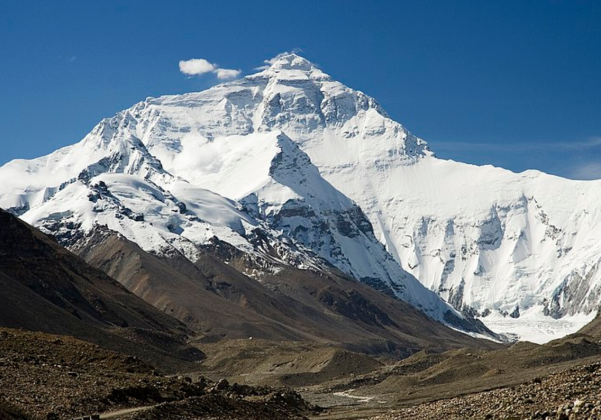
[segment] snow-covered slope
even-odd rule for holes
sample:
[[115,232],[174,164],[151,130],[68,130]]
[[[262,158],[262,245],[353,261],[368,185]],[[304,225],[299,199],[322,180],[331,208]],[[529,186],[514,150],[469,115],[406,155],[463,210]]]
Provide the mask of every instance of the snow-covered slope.
[[[12,161],[0,169],[0,206],[20,215],[26,221],[54,235],[66,246],[72,245],[99,225],[103,225],[135,242],[145,250],[162,255],[181,253],[193,261],[199,256],[199,246],[208,244],[215,236],[257,259],[266,259],[275,263],[286,263],[288,258],[301,267],[322,267],[323,261],[306,249],[300,249],[294,244],[279,247],[283,252],[278,256],[270,255],[253,244],[257,232],[272,245],[281,242],[281,234],[272,230],[243,211],[242,205],[208,190],[193,185],[166,172],[159,161],[148,153],[147,149],[129,130],[130,121],[126,118],[113,118],[102,122],[79,143],[59,150],[48,156],[28,161],[20,160]],[[264,269],[269,270],[270,263],[263,262]]]
[[[364,165],[358,167],[351,173],[340,174],[335,170],[325,171],[331,182],[356,200],[371,218],[378,236],[397,259],[410,272],[456,307],[472,311],[494,330],[541,342],[575,331],[594,317],[601,299],[601,273],[598,268],[601,258],[601,184],[597,182],[575,182],[533,171],[517,174],[491,166],[479,167],[425,156],[414,164],[391,167],[381,174]],[[355,188],[367,189],[375,187],[373,197],[362,199]]]
[[[258,225],[283,247],[293,244],[303,257],[304,264],[319,264],[308,255],[318,255],[352,276],[394,293],[440,319],[447,307],[417,284],[414,276],[457,308],[476,315],[498,332],[513,332],[524,337],[523,328],[538,330],[539,337],[529,330],[528,338],[540,341],[570,332],[592,317],[601,299],[600,244],[596,239],[601,233],[601,182],[575,182],[535,172],[518,174],[492,167],[479,167],[437,159],[428,149],[426,143],[389,118],[375,100],[336,81],[303,58],[293,54],[283,54],[269,61],[259,73],[197,93],[151,98],[99,124],[82,142],[33,161],[14,161],[0,168],[0,204],[41,226],[53,217],[63,220],[61,202],[67,202],[66,194],[90,194],[80,188],[107,188],[120,205],[144,216],[144,231],[159,235],[167,243],[197,244],[214,235],[245,250],[256,252],[249,237]],[[96,212],[84,219],[106,224],[142,244],[141,233],[119,228],[124,219],[106,220]],[[135,192],[154,189],[166,197],[163,201],[141,200]],[[205,203],[216,210],[202,215]],[[176,210],[182,202],[187,212]],[[111,173],[128,175],[127,180]],[[205,225],[195,224],[195,217]]]

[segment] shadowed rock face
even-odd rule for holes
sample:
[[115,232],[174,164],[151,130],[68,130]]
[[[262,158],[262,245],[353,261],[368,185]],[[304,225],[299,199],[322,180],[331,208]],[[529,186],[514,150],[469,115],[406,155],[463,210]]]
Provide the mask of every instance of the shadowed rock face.
[[0,285],[3,291],[0,297],[0,325],[10,327],[74,336],[113,349],[117,349],[155,361],[164,361],[163,366],[197,360],[203,355],[184,344],[184,339],[191,331],[180,322],[164,314],[131,293],[116,281],[57,244],[45,235],[20,221],[10,214],[0,210]]

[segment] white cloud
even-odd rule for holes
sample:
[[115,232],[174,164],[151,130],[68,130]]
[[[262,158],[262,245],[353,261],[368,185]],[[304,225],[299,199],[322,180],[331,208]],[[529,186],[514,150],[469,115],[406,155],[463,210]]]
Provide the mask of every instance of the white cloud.
[[188,133],[181,140],[182,152],[177,154],[172,163],[174,167],[178,168],[185,172],[192,170],[201,170],[209,173],[218,171],[222,164],[218,147],[215,143],[211,143],[204,137],[198,134]]
[[237,77],[241,74],[241,70],[227,69],[223,69],[219,68],[213,71],[216,74],[219,79],[223,80],[232,79]]
[[241,70],[219,68],[218,64],[213,64],[205,59],[199,58],[195,58],[197,59],[183,60],[179,61],[179,68],[182,73],[191,76],[197,76],[209,73],[213,73],[221,80],[227,80],[236,78],[241,74]]
[[199,75],[215,71],[217,67],[204,59],[191,59],[189,60],[181,60],[179,63],[179,68],[182,73],[189,75]]

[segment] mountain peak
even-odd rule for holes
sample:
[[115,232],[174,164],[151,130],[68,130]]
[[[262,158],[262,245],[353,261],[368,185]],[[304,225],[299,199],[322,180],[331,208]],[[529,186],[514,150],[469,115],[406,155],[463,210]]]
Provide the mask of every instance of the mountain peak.
[[271,70],[293,70],[310,71],[317,68],[317,66],[305,58],[300,56],[295,53],[288,52],[284,52],[279,54],[275,57],[269,60],[265,60]]
[[322,72],[317,65],[295,53],[285,52],[265,61],[266,64],[259,73],[246,77],[251,79],[258,78],[262,78],[266,77],[270,79],[283,80],[330,80],[330,76]]

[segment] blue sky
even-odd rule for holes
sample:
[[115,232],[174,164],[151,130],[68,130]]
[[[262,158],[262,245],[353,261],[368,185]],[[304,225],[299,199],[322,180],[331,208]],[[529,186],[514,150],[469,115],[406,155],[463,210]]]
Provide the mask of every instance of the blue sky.
[[457,0],[373,1],[243,1],[213,2],[191,1],[52,1],[0,0],[0,165],[14,158],[33,158],[80,140],[98,121],[148,97],[204,89],[219,82],[213,73],[191,78],[179,72],[178,61],[202,57],[227,69],[241,69],[244,75],[278,53],[295,49],[337,79],[376,98],[393,118],[427,141],[438,156],[471,163],[501,166],[517,171],[533,168],[563,176],[582,179],[601,178],[601,1],[520,0],[486,1]]

